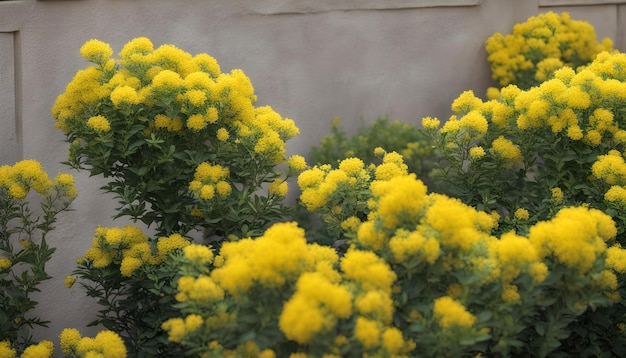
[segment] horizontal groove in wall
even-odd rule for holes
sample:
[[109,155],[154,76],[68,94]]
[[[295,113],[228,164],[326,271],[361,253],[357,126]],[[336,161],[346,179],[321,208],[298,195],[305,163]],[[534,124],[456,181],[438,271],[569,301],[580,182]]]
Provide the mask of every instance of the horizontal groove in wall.
[[370,10],[400,9],[415,8],[444,7],[453,7],[476,6],[480,4],[481,0],[388,0],[384,1],[378,0],[251,0],[248,5],[250,9],[258,13],[269,15],[276,14],[303,13],[309,13],[329,11]]

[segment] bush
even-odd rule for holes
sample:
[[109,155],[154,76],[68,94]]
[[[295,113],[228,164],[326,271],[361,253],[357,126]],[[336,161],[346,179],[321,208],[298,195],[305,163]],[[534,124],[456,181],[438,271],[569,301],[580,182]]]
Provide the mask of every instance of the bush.
[[174,298],[182,247],[189,245],[191,238],[186,236],[191,230],[204,229],[203,242],[218,247],[225,241],[260,236],[268,224],[289,215],[289,209],[282,202],[288,190],[287,179],[307,165],[301,156],[285,159],[285,142],[300,132],[291,119],[284,119],[269,106],[255,107],[256,97],[251,83],[241,69],[223,74],[216,60],[207,54],[191,55],[171,45],[163,45],[155,49],[148,38],[136,38],[125,45],[116,60],[109,45],[98,40],[87,41],[80,49],[82,56],[94,64],[77,73],[51,109],[57,127],[64,132],[70,145],[68,165],[109,179],[102,189],[115,194],[121,203],[117,217],[125,216],[141,221],[156,232],[155,237],[148,237],[139,227],[97,228],[92,243],[70,280],[77,280],[102,307],[93,325],[99,324],[119,334],[125,341],[129,354],[140,356],[178,356],[179,347],[168,343],[160,324],[180,312]]
[[[47,244],[48,234],[53,231],[57,217],[61,212],[69,210],[69,205],[77,195],[72,175],[60,173],[51,181],[40,163],[34,160],[23,160],[11,166],[7,165],[0,166],[0,324],[0,351],[5,350],[14,354],[35,350],[30,330],[35,326],[46,327],[48,322],[38,317],[32,317],[28,314],[38,303],[32,299],[31,294],[39,291],[38,284],[50,278],[45,269],[45,265],[51,258],[56,249]],[[49,342],[37,346],[47,350]]]
[[516,24],[513,28],[512,34],[503,35],[497,32],[486,40],[485,48],[488,55],[487,59],[491,64],[492,77],[502,87],[513,84],[522,89],[528,89],[549,79],[554,71],[566,65],[575,69],[592,61],[599,52],[612,50],[612,41],[607,38],[603,39],[602,43],[598,43],[593,26],[584,21],[572,20],[567,12],[560,14],[549,12],[529,18],[526,22]]

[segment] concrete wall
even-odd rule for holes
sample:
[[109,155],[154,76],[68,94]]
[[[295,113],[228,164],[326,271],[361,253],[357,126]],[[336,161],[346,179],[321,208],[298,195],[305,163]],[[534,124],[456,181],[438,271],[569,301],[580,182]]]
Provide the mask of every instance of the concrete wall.
[[[18,160],[32,158],[41,161],[50,175],[69,170],[59,163],[66,159],[67,146],[60,131],[54,129],[49,109],[77,71],[87,66],[77,51],[85,41],[95,37],[110,44],[117,53],[132,37],[147,36],[156,46],[171,43],[193,54],[206,52],[215,57],[224,71],[240,67],[251,78],[261,105],[268,104],[285,117],[293,118],[303,134],[287,143],[289,154],[305,154],[327,133],[332,119],[339,116],[345,125],[355,126],[362,116],[367,122],[384,115],[410,123],[418,123],[423,116],[448,117],[452,100],[465,90],[472,89],[480,96],[491,83],[483,42],[495,32],[509,33],[514,24],[544,11],[570,11],[573,18],[592,22],[599,37],[613,37],[618,48],[625,49],[626,1],[596,0],[209,0],[103,0],[39,1],[0,1],[0,164],[12,164]],[[36,338],[55,340],[64,327],[76,327],[86,334],[95,333],[95,329],[86,329],[84,325],[95,317],[94,305],[79,287],[69,290],[63,286],[63,278],[73,270],[76,258],[82,256],[97,225],[110,226],[115,204],[113,199],[100,193],[98,187],[104,182],[81,173],[75,173],[79,195],[73,206],[75,211],[62,215],[50,243],[58,249],[47,270],[54,277],[43,285],[37,315],[52,322],[49,329],[36,331]]]

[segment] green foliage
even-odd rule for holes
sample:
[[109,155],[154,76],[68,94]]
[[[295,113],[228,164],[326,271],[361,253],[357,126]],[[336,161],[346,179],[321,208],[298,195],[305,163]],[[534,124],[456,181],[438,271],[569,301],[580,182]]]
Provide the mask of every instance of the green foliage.
[[311,148],[310,156],[313,164],[329,164],[334,167],[342,160],[351,157],[359,158],[367,164],[380,164],[380,158],[374,154],[374,149],[380,147],[389,152],[397,152],[403,156],[405,164],[409,167],[409,171],[415,173],[421,178],[426,178],[432,167],[432,163],[437,160],[437,156],[434,152],[429,138],[423,134],[417,126],[408,124],[397,120],[391,121],[386,117],[381,117],[368,124],[362,118],[361,125],[354,135],[349,135],[345,130],[341,128],[339,118],[333,121],[331,127],[331,134],[322,138],[320,144]]
[[128,351],[129,356],[138,357],[168,357],[180,355],[182,351],[179,346],[167,341],[167,335],[160,327],[164,321],[179,314],[174,297],[176,293],[174,283],[178,277],[178,268],[181,262],[180,257],[180,252],[173,252],[161,265],[146,265],[136,271],[128,278],[120,274],[120,265],[113,264],[100,268],[93,267],[93,261],[85,261],[72,273],[80,278],[80,284],[85,290],[88,297],[94,298],[100,307],[97,317],[89,326],[101,325],[109,330],[119,333]]
[[22,352],[33,343],[30,330],[35,326],[46,327],[49,322],[38,317],[33,317],[28,313],[39,304],[32,299],[32,294],[40,291],[38,287],[40,283],[50,278],[45,269],[46,264],[51,258],[56,249],[49,246],[46,239],[54,227],[57,217],[61,212],[69,210],[69,206],[76,194],[73,184],[73,178],[66,174],[61,174],[51,182],[39,163],[33,160],[26,160],[17,163],[13,166],[0,166],[0,342],[7,341],[18,352]]

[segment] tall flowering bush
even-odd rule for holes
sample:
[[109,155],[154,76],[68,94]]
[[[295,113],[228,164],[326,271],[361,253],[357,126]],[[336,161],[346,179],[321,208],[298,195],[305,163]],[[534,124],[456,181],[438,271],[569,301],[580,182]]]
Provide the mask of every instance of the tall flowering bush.
[[422,123],[426,131],[432,135],[438,148],[445,157],[434,176],[434,180],[439,188],[461,198],[464,202],[482,209],[499,212],[504,230],[517,224],[552,217],[559,207],[584,203],[603,210],[615,217],[620,234],[624,231],[624,218],[619,209],[620,167],[621,153],[624,149],[623,107],[626,54],[603,52],[585,68],[577,72],[568,67],[556,71],[553,79],[525,91],[513,86],[503,87],[500,98],[484,102],[468,91],[459,96],[451,105],[456,114],[441,127],[438,120],[426,117]]
[[256,95],[248,77],[239,69],[223,74],[217,61],[207,54],[192,55],[171,45],[163,45],[155,49],[148,38],[136,38],[125,45],[115,60],[110,46],[98,40],[90,40],[81,47],[80,54],[93,65],[79,71],[51,108],[56,127],[64,132],[70,145],[68,163],[74,167],[87,169],[91,175],[101,175],[109,180],[103,191],[114,193],[120,201],[119,216],[127,216],[153,226],[160,234],[185,233],[199,226],[206,228],[209,236],[223,237],[228,234],[248,236],[285,213],[279,202],[286,190],[282,185],[287,175],[274,168],[284,160],[286,140],[298,134],[298,129],[292,120],[283,118],[268,106],[255,107]]
[[[30,311],[38,304],[31,295],[39,291],[38,284],[50,278],[45,267],[56,249],[49,246],[47,240],[60,213],[69,210],[70,204],[76,196],[73,176],[61,173],[51,180],[40,163],[34,160],[24,160],[11,165],[0,165],[0,325],[0,352],[4,350],[31,356],[29,352],[39,349],[40,345],[32,345],[31,329],[35,326],[47,326],[48,322],[38,317],[33,317]],[[48,343],[42,342],[41,349],[48,349]]]
[[[554,218],[561,208],[582,205],[601,210],[612,217],[616,224],[616,243],[623,246],[625,226],[622,195],[624,191],[621,176],[624,146],[623,104],[624,100],[626,54],[602,52],[589,65],[576,71],[566,66],[556,71],[553,78],[527,90],[521,90],[513,85],[503,88],[498,99],[483,102],[468,91],[454,101],[452,109],[457,113],[441,127],[437,119],[425,118],[421,124],[434,138],[438,148],[445,157],[433,178],[438,189],[460,198],[466,203],[491,212],[500,218],[498,231],[503,233],[513,229],[521,233],[527,233],[529,226],[539,221]],[[600,350],[609,344],[622,350],[625,345],[621,332],[626,309],[620,301],[610,308],[587,311],[583,317],[570,325],[569,329],[577,333],[567,343],[579,349]],[[569,249],[581,255],[590,255],[596,249],[573,239]],[[618,289],[623,295],[623,283],[619,283]],[[599,319],[606,316],[616,317],[611,320]]]
[[504,35],[497,32],[486,40],[485,48],[488,55],[487,59],[491,65],[492,78],[497,81],[501,88],[513,83],[524,90],[548,80],[554,71],[562,67],[567,66],[574,68],[585,65],[592,61],[599,52],[612,49],[612,41],[607,38],[598,43],[593,26],[587,22],[583,21],[573,20],[567,12],[560,14],[550,12],[531,17],[525,22],[514,25],[511,34]]
[[111,46],[99,40],[89,40],[80,48],[80,54],[93,65],[79,71],[51,108],[56,127],[65,133],[69,146],[68,165],[108,179],[103,191],[115,194],[120,203],[116,217],[124,216],[143,223],[156,234],[151,238],[138,226],[96,228],[91,247],[78,262],[78,267],[66,282],[70,288],[78,278],[80,285],[102,305],[94,324],[100,324],[119,334],[127,346],[129,355],[146,356],[177,356],[179,348],[169,343],[160,325],[169,318],[181,314],[174,297],[183,248],[190,244],[188,232],[203,229],[203,243],[219,247],[223,242],[261,235],[268,224],[289,215],[289,209],[282,202],[288,191],[287,179],[307,166],[302,156],[286,157],[285,142],[300,132],[292,120],[283,118],[269,106],[254,106],[257,99],[249,79],[239,68],[224,74],[215,59],[207,54],[192,55],[172,45],[162,45],[156,49],[148,38],[136,38],[125,45],[115,60]]

